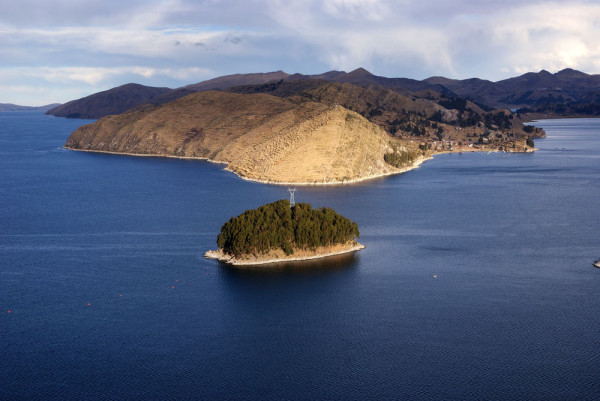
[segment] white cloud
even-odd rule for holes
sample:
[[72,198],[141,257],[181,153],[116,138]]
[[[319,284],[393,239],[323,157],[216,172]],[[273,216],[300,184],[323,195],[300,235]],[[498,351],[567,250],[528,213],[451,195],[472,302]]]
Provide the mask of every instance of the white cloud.
[[13,69],[0,68],[0,83],[5,82],[9,82],[18,78],[25,79],[42,80],[54,83],[65,83],[78,82],[90,85],[97,85],[111,80],[117,76],[136,76],[142,78],[151,78],[157,76],[161,76],[188,79],[195,76],[210,75],[212,71],[195,67],[183,68],[153,68],[138,66],[124,66],[107,68],[101,67],[33,67]]
[[[207,32],[188,30],[171,31],[167,30],[146,30],[98,27],[67,27],[55,29],[6,29],[0,30],[0,38],[5,43],[9,43],[12,48],[21,48],[36,49],[42,51],[46,50],[84,52],[88,54],[96,54],[100,60],[102,55],[125,55],[131,57],[144,57],[163,58],[175,56],[179,53],[189,52],[192,45],[198,43],[204,43],[217,50],[224,45],[224,39],[231,33],[213,31]],[[188,46],[175,47],[176,42]]]
[[[140,82],[153,86],[164,86],[165,81],[172,80],[186,82],[196,82],[214,76],[214,71],[196,67],[176,68],[152,68],[140,66],[122,66],[120,67],[38,67],[16,68],[0,68],[0,88],[2,88],[2,95],[6,97],[2,102],[30,105],[39,105],[56,102],[64,102],[74,99],[79,98],[129,82]],[[25,98],[32,98],[32,101],[22,102]]]
[[593,2],[555,2],[541,1],[524,3],[515,1],[497,2],[466,1],[442,2],[405,0],[401,3],[382,0],[333,0],[323,3],[308,0],[298,1],[271,1],[269,11],[273,19],[278,22],[283,30],[310,44],[313,56],[335,69],[349,69],[359,66],[370,68],[376,73],[387,74],[399,72],[413,78],[424,78],[432,74],[464,78],[471,76],[495,79],[506,78],[506,70],[513,74],[525,69],[543,66],[548,69],[579,68],[592,72],[596,71],[600,50],[596,40],[600,35],[600,5]]
[[324,2],[323,3],[323,8],[326,13],[336,18],[349,19],[363,19],[365,18],[370,21],[377,21],[382,20],[388,11],[388,8],[384,1],[376,0],[329,0]]
[[[7,88],[20,86],[27,79],[47,87],[65,87],[56,94],[64,101],[63,95],[75,91],[84,95],[132,81],[155,86],[179,86],[225,74],[283,69],[288,72],[318,73],[333,69],[349,71],[363,66],[376,74],[422,79],[432,75],[442,75],[454,78],[478,77],[496,80],[543,68],[552,72],[569,67],[592,73],[600,72],[600,5],[595,1],[529,1],[507,0],[503,2],[474,0],[435,1],[431,0],[249,0],[242,2],[231,0],[118,0],[57,0],[52,2],[0,0],[0,93],[5,101],[17,94]],[[13,79],[6,82],[7,70]]]
[[[589,72],[597,72],[595,61],[600,55],[600,45],[596,39],[600,34],[600,4],[590,4],[546,3],[543,7],[527,5],[513,9],[508,12],[491,16],[484,21],[492,31],[491,42],[494,49],[500,52],[502,66],[513,73],[519,73],[544,69],[554,71],[569,67]],[[510,25],[505,23],[511,21]]]

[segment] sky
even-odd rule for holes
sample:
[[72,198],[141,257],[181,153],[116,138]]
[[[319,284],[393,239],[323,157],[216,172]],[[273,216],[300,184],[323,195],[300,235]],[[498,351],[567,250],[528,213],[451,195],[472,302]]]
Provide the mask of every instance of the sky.
[[57,102],[62,103],[131,82],[147,85],[173,88],[228,74],[284,70],[288,73],[317,74],[332,70],[350,71],[362,67],[377,75],[421,79],[434,76],[462,79],[475,77],[496,81],[544,69],[553,73],[568,67],[592,74],[600,73],[600,1],[433,0],[61,0],[0,0],[0,102],[36,106]]

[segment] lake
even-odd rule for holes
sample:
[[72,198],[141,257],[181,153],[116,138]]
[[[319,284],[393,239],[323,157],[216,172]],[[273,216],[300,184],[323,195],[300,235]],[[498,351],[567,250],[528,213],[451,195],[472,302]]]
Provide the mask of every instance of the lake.
[[205,250],[216,249],[216,237],[223,222],[247,209],[288,197],[287,187],[247,182],[209,162],[160,158],[144,158],[70,151],[60,148],[74,129],[89,121],[61,119],[28,112],[0,114],[0,399],[162,399],[344,399],[483,399],[596,400],[600,392],[600,271],[591,264],[600,257],[600,119],[545,120],[535,124],[547,130],[548,138],[535,141],[539,151],[533,154],[483,153],[439,155],[409,173],[346,186],[296,187],[295,201],[330,207],[359,224],[364,251],[321,261],[282,264],[272,269],[235,269],[203,257]]

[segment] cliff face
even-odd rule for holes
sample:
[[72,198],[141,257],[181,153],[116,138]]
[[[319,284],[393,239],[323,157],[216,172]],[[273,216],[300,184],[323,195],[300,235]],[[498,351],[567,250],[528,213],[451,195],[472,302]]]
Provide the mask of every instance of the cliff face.
[[384,154],[390,151],[390,137],[379,127],[359,115],[340,106],[331,106],[314,102],[296,103],[286,99],[264,94],[247,95],[210,91],[193,94],[158,107],[105,117],[94,123],[78,128],[64,146],[71,149],[149,155],[206,158],[213,161],[226,163],[228,169],[246,179],[279,183],[326,183],[358,180],[400,171],[384,162]]

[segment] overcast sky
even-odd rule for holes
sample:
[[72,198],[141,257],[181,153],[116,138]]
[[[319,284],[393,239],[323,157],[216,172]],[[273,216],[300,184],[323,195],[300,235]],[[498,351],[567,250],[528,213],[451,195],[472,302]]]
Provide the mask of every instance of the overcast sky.
[[68,101],[130,82],[153,86],[176,87],[228,74],[283,70],[289,73],[315,74],[335,69],[349,71],[362,66],[376,75],[422,79],[436,75],[459,79],[477,77],[495,81],[542,69],[555,72],[568,67],[591,73],[600,73],[600,1],[432,0],[202,0],[0,0],[0,103],[35,105]]

